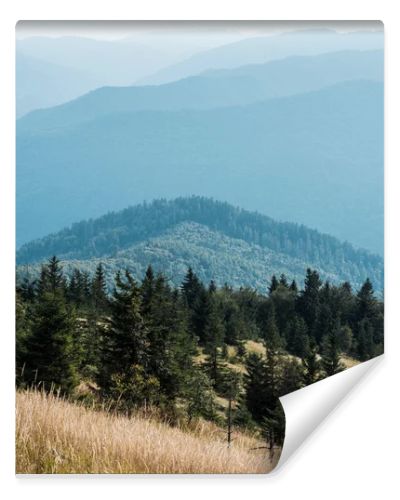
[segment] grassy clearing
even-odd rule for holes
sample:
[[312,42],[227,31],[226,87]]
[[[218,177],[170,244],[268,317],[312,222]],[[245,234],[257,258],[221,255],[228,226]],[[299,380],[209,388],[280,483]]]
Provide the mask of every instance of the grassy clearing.
[[224,430],[210,423],[200,422],[190,429],[173,428],[155,420],[138,416],[130,418],[99,411],[94,411],[50,395],[31,391],[17,392],[16,401],[16,473],[265,473],[270,471],[279,459],[277,452],[273,463],[269,460],[267,450],[250,450],[264,444],[254,437],[241,433],[235,433],[235,438],[230,449],[227,448]]

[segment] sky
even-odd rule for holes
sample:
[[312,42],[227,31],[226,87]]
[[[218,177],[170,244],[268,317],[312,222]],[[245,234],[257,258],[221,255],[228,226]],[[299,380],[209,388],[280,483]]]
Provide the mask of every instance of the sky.
[[104,40],[116,40],[135,36],[152,35],[159,34],[165,36],[172,32],[176,35],[194,36],[208,34],[214,37],[218,36],[236,39],[253,36],[268,35],[287,31],[303,29],[333,29],[341,32],[365,30],[383,31],[383,25],[378,21],[206,21],[202,22],[194,21],[33,21],[26,20],[17,22],[16,31],[17,40],[33,36],[57,37],[64,36],[79,36]]

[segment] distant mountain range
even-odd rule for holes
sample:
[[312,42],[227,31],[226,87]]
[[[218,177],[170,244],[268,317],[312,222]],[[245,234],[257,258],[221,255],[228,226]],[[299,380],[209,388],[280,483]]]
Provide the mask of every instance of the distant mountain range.
[[340,33],[329,29],[293,31],[288,33],[246,38],[236,29],[204,31],[189,26],[171,27],[169,31],[152,26],[147,30],[131,28],[131,36],[112,40],[96,39],[80,36],[30,36],[16,40],[16,90],[17,118],[31,111],[64,103],[96,88],[107,86],[162,84],[193,76],[212,69],[233,68],[249,64],[258,64],[291,56],[314,55],[340,51],[383,49],[383,31],[361,31],[350,33]]
[[179,57],[169,57],[165,51],[146,46],[134,40],[126,41],[117,41],[97,40],[81,37],[59,37],[55,38],[39,37],[31,37],[16,41],[16,91],[17,117],[32,110],[57,105],[75,98],[93,89],[106,85],[130,85],[138,78],[180,59]]
[[16,114],[17,118],[22,116],[33,110],[55,106],[63,102],[66,102],[99,86],[99,81],[95,78],[85,72],[66,67],[59,64],[55,64],[22,54],[17,52],[16,61]]
[[147,77],[139,79],[136,83],[142,85],[157,85],[166,83],[204,72],[212,69],[233,68],[249,64],[258,64],[293,56],[309,56],[344,50],[370,50],[383,49],[384,45],[383,31],[361,31],[342,33],[327,29],[307,29],[270,36],[255,37],[228,44],[198,53],[182,61],[164,68]]
[[[311,92],[244,105],[209,109],[159,110],[130,111],[128,98],[125,111],[118,105],[114,111],[108,108],[108,102],[120,102],[109,95],[113,90],[100,91],[92,116],[86,110],[87,99],[82,99],[50,112],[49,117],[36,113],[17,122],[17,245],[57,230],[81,218],[96,217],[110,210],[117,210],[134,203],[160,197],[170,198],[195,194],[223,199],[250,210],[257,210],[278,219],[302,223],[372,251],[382,253],[383,245],[383,86],[381,82],[352,80]],[[66,109],[65,126],[55,126],[58,111]],[[376,64],[376,75],[380,75],[380,64]]]
[[142,277],[146,268],[150,263],[156,270],[162,271],[176,284],[180,283],[190,265],[204,282],[214,279],[220,286],[227,282],[235,287],[252,286],[265,293],[271,275],[285,273],[289,279],[296,279],[301,287],[305,272],[308,266],[318,269],[323,279],[335,283],[349,281],[357,289],[368,276],[379,294],[383,291],[383,263],[380,257],[354,248],[331,237],[295,224],[277,222],[261,214],[248,212],[224,203],[201,197],[189,197],[170,201],[160,200],[132,207],[116,213],[111,213],[95,220],[83,221],[59,232],[24,245],[17,253],[18,277],[28,274],[32,277],[38,274],[41,262],[54,254],[61,258],[67,274],[75,267],[92,274],[99,261],[104,264],[110,287],[113,276],[118,269],[128,267],[137,278]]
[[18,121],[18,130],[47,130],[60,127],[65,127],[92,120],[111,114],[124,113],[147,110],[170,111],[188,109],[207,109],[248,104],[273,98],[293,95],[313,91],[342,82],[362,79],[383,82],[383,51],[346,51],[309,57],[292,57],[264,64],[246,66],[228,70],[217,70],[179,80],[168,84],[156,86],[105,87],[97,89],[70,102],[48,109],[36,111]]

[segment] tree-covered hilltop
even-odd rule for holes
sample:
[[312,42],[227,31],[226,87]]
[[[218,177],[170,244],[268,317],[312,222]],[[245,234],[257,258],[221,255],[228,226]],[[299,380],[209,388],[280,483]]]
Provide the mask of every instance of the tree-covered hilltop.
[[383,291],[383,262],[381,258],[366,251],[355,249],[350,245],[301,225],[279,222],[258,213],[246,211],[226,203],[202,197],[192,197],[169,200],[159,200],[130,207],[122,211],[108,214],[97,219],[79,222],[59,232],[24,245],[17,253],[17,265],[40,262],[55,254],[65,261],[86,261],[75,264],[92,274],[97,263],[95,259],[102,259],[109,270],[108,277],[121,267],[128,267],[138,279],[142,277],[147,265],[151,263],[157,270],[166,271],[180,279],[188,266],[193,266],[196,272],[206,281],[213,279],[222,284],[226,281],[235,286],[247,285],[260,288],[261,281],[266,281],[266,275],[283,273],[300,281],[307,267],[317,268],[323,277],[333,282],[348,281],[358,289],[368,276],[378,292]]
[[[303,289],[284,275],[271,277],[267,295],[248,288],[234,290],[228,284],[218,288],[213,281],[205,285],[189,267],[180,287],[171,287],[163,273],[155,273],[149,265],[143,279],[138,283],[127,270],[116,272],[113,295],[107,294],[103,268],[100,263],[92,280],[77,268],[68,280],[57,258],[53,257],[42,267],[40,277],[36,282],[25,281],[17,287],[16,322],[17,384],[22,387],[39,385],[46,390],[55,388],[68,395],[73,395],[79,382],[84,381],[92,387],[92,401],[126,412],[145,406],[153,406],[167,421],[190,421],[200,417],[227,425],[228,443],[233,425],[256,428],[271,445],[281,446],[284,438],[284,417],[278,401],[279,397],[344,369],[343,356],[350,356],[360,361],[369,359],[383,352],[383,303],[376,299],[371,282],[367,279],[356,294],[348,283],[335,286],[323,282],[315,270],[307,269]],[[228,404],[221,406],[221,399]]]

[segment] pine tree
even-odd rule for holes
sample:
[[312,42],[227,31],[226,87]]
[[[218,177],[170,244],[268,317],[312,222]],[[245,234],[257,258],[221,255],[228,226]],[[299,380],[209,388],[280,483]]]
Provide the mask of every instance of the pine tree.
[[137,284],[128,271],[125,271],[125,280],[122,279],[120,272],[117,273],[115,280],[115,287],[112,299],[110,303],[110,316],[107,327],[104,331],[101,353],[101,370],[99,376],[99,384],[106,393],[112,392],[116,387],[115,381],[119,376],[119,389],[123,382],[123,377],[132,374],[132,370],[136,370],[138,374],[145,372],[148,362],[147,356],[148,344],[148,333],[141,312],[140,290]]
[[335,328],[330,332],[323,338],[322,346],[321,365],[322,369],[326,376],[331,376],[344,370],[344,366],[340,359],[340,351],[338,339],[338,334],[341,326],[339,319],[336,322]]
[[298,312],[306,322],[309,333],[314,331],[314,325],[317,317],[317,313],[319,305],[319,291],[322,283],[317,272],[308,268],[306,274],[304,290],[300,294],[297,301],[297,308]]
[[296,282],[297,281],[293,280],[292,281],[289,288],[292,292],[294,292],[295,295],[297,295],[298,291],[298,287]]
[[47,292],[53,294],[54,296],[62,294],[64,296],[66,289],[66,281],[63,275],[62,269],[59,261],[56,256],[49,259],[46,265],[42,266],[39,280],[38,285],[38,291],[39,295]]
[[74,346],[73,342],[75,325],[72,313],[67,307],[65,297],[65,282],[59,261],[54,256],[47,264],[42,266],[37,303],[33,313],[31,333],[27,341],[25,377],[28,383],[39,385],[46,390],[50,390],[52,386],[67,394],[71,393],[78,381],[74,356]]
[[141,298],[142,296],[141,304],[142,314],[145,316],[151,315],[152,311],[153,304],[153,300],[155,285],[155,277],[153,269],[150,264],[147,269],[144,277],[141,284]]
[[194,308],[198,299],[200,293],[203,291],[204,287],[201,283],[197,276],[193,271],[191,267],[189,267],[186,275],[182,283],[181,287],[184,298],[185,297],[187,304],[190,309]]
[[245,398],[246,406],[255,421],[261,422],[265,415],[266,409],[270,403],[269,396],[266,392],[266,371],[265,360],[260,356],[255,353],[251,353],[247,358],[246,363],[246,373],[244,377],[245,387]]
[[143,315],[148,333],[148,371],[159,380],[161,393],[171,400],[178,396],[188,371],[190,371],[192,366],[191,355],[193,351],[193,339],[187,334],[187,323],[185,313],[178,294],[174,294],[161,273],[155,278],[148,271],[142,284],[143,304]]
[[205,373],[199,370],[195,370],[188,379],[185,391],[185,398],[187,402],[187,410],[188,420],[189,424],[194,418],[202,417],[208,420],[213,420],[216,418],[215,399],[215,394],[210,380]]
[[271,281],[269,286],[268,287],[269,295],[270,295],[278,288],[279,284],[279,283],[275,275],[274,274],[271,278]]
[[266,343],[267,347],[272,344],[274,347],[281,346],[281,340],[275,317],[275,311],[274,307],[271,307],[266,323],[264,332],[263,333],[263,337]]
[[280,276],[279,283],[279,285],[285,288],[289,288],[289,285],[286,277],[285,274],[282,273]]
[[103,266],[100,262],[96,268],[95,274],[93,279],[91,288],[92,304],[96,315],[101,311],[107,311],[108,307],[108,303],[107,288],[104,270]]
[[274,407],[276,399],[279,395],[281,384],[282,382],[280,370],[281,358],[280,354],[281,350],[281,341],[279,336],[271,336],[269,341],[266,346],[265,374],[264,378],[265,382],[265,397],[267,402],[266,407],[270,409]]
[[281,357],[280,362],[280,367],[281,373],[280,378],[281,378],[278,392],[279,396],[285,395],[300,389],[303,385],[302,368],[300,362],[296,359],[288,359]]
[[224,326],[221,320],[217,306],[216,300],[214,296],[209,294],[208,302],[208,306],[206,310],[206,315],[204,319],[204,349],[206,356],[204,367],[209,376],[214,388],[218,390],[222,383],[224,367],[221,350],[224,336]]
[[267,410],[267,413],[263,420],[262,425],[262,434],[265,439],[267,443],[267,447],[269,450],[270,458],[272,459],[275,452],[275,448],[280,448],[283,446],[285,435],[285,415],[282,406],[278,400],[273,408]]
[[307,386],[319,380],[320,376],[321,364],[318,358],[317,353],[317,348],[315,343],[310,343],[309,348],[302,359],[303,371],[303,380],[305,385]]
[[22,385],[24,381],[24,374],[27,355],[27,341],[29,337],[31,329],[32,306],[29,301],[23,299],[27,296],[17,288],[16,295],[16,379],[17,385]]
[[370,320],[364,318],[359,322],[357,330],[357,355],[360,360],[364,361],[369,359],[374,356],[373,330]]
[[302,317],[295,316],[293,320],[289,324],[288,329],[286,335],[286,340],[287,342],[286,347],[288,351],[296,356],[303,358],[306,354],[309,348],[309,339],[306,324]]
[[357,295],[357,312],[358,320],[360,321],[365,318],[372,320],[376,317],[377,309],[377,304],[376,300],[374,296],[374,292],[373,287],[371,282],[367,277],[367,279],[362,286]]

